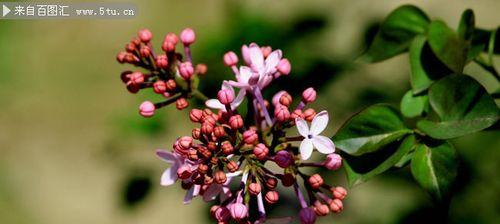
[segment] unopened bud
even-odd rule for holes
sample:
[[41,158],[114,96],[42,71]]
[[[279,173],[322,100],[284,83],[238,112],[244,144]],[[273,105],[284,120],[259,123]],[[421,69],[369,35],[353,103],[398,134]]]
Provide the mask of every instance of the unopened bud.
[[226,182],[227,180],[226,174],[223,171],[219,170],[217,172],[216,170],[214,177],[214,181],[218,184],[222,184]]
[[236,54],[232,51],[230,51],[225,54],[224,55],[223,59],[224,63],[224,65],[229,67],[234,66],[238,63],[238,58]]
[[253,144],[258,140],[258,136],[255,130],[248,130],[243,133],[243,141],[247,144]]
[[147,43],[151,40],[153,35],[152,34],[150,30],[146,29],[142,29],[138,32],[138,36],[141,41],[145,43]]
[[250,183],[249,187],[248,185],[248,190],[250,194],[255,196],[259,194],[261,191],[261,185],[258,183]]
[[189,104],[185,98],[180,98],[176,100],[176,108],[179,110],[181,110],[189,106]]
[[264,160],[268,154],[269,152],[269,150],[264,144],[260,143],[256,145],[253,150],[253,154],[257,157],[258,160]]
[[183,62],[185,63],[181,63],[179,67],[179,72],[181,76],[184,80],[190,80],[194,73],[194,69],[191,62]]
[[287,60],[289,59],[280,59],[282,60],[278,63],[277,68],[277,69],[281,74],[286,75],[288,75],[290,73],[291,69],[291,65],[289,61]]
[[162,94],[166,91],[167,88],[165,82],[161,80],[157,81],[153,84],[153,89],[155,93]]
[[149,117],[153,116],[155,111],[155,107],[153,103],[149,101],[144,101],[139,107],[139,113],[144,117]]
[[311,87],[303,91],[302,96],[302,100],[306,103],[310,103],[316,100],[316,95],[317,95],[315,90],[313,90],[315,89]]
[[167,55],[158,55],[156,59],[156,66],[162,69],[167,69],[168,67],[168,59]]
[[324,181],[322,177],[318,174],[313,174],[315,175],[310,176],[308,180],[309,185],[314,189],[318,189],[323,185]]
[[185,46],[188,46],[195,42],[196,38],[195,33],[191,28],[187,28],[183,30],[180,35],[180,38],[182,42]]
[[270,204],[274,204],[278,202],[279,198],[279,193],[276,191],[271,190],[273,191],[268,191],[265,195],[265,201]]
[[227,105],[232,103],[233,102],[235,97],[234,92],[229,89],[222,89],[218,92],[217,96],[220,103]]
[[235,130],[239,129],[243,127],[243,120],[241,116],[241,115],[238,114],[236,115],[231,116],[229,120],[229,124],[233,130]]
[[162,49],[166,52],[171,52],[175,51],[175,47],[178,42],[178,37],[173,33],[168,33],[166,36],[162,45]]
[[236,172],[239,168],[239,167],[236,162],[232,161],[229,161],[226,166],[227,170],[232,173]]
[[302,209],[301,210],[299,213],[300,221],[301,219],[301,224],[314,224],[316,220],[316,215],[313,208],[310,207],[306,207]]
[[328,169],[331,170],[336,170],[340,168],[342,164],[342,159],[339,154],[333,153],[332,153],[328,155],[327,156],[324,162],[323,161],[323,166]]
[[186,179],[190,177],[192,173],[191,170],[190,166],[186,165],[182,165],[184,166],[179,167],[177,171],[178,178],[181,179]]
[[293,163],[293,159],[291,154],[287,151],[283,150],[277,152],[274,158],[274,162],[279,166],[282,168],[286,168],[288,167]]

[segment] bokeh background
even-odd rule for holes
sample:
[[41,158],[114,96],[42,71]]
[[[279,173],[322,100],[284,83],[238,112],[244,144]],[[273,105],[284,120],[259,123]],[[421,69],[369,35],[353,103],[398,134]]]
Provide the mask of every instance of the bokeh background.
[[[402,55],[381,63],[365,64],[356,60],[372,37],[380,21],[393,9],[405,3],[417,4],[432,18],[441,18],[453,27],[457,26],[462,11],[469,7],[475,11],[477,26],[492,29],[500,25],[500,0],[427,0],[413,1],[391,0],[305,0],[247,1],[213,0],[198,1],[154,0],[135,1],[140,11],[136,18],[128,20],[76,20],[0,21],[0,223],[38,223],[43,224],[78,223],[209,223],[207,205],[198,199],[189,206],[182,206],[183,190],[179,187],[159,187],[159,177],[167,165],[155,157],[154,149],[169,148],[176,137],[191,132],[186,111],[180,112],[171,107],[161,110],[153,119],[144,119],[137,114],[137,106],[143,100],[151,97],[152,93],[129,94],[119,80],[120,72],[131,67],[116,63],[115,56],[140,28],[150,28],[154,34],[154,43],[158,48],[166,32],[179,32],[185,27],[195,28],[198,40],[193,47],[195,61],[208,63],[209,71],[202,87],[213,96],[220,80],[229,78],[232,74],[222,66],[221,57],[228,50],[238,51],[241,45],[252,41],[282,49],[293,65],[290,79],[279,81],[279,87],[292,91],[314,85],[321,92],[314,108],[329,110],[332,122],[327,133],[331,136],[350,115],[371,104],[382,102],[398,105],[400,98],[409,87],[408,55]],[[500,156],[500,133],[497,128],[454,140],[461,159],[458,187],[452,200],[449,215],[451,223],[500,223],[500,181],[498,175]],[[418,188],[407,168],[385,174],[350,190],[343,214],[320,220],[320,223],[429,223],[434,211],[429,197]],[[478,66],[469,64],[465,73],[472,73],[490,92],[498,88],[498,83]],[[298,209],[294,198],[285,198],[290,201],[288,207],[274,207],[272,214],[285,214]],[[346,186],[344,173],[340,171],[328,180]],[[266,94],[272,94],[277,89],[270,89]]]

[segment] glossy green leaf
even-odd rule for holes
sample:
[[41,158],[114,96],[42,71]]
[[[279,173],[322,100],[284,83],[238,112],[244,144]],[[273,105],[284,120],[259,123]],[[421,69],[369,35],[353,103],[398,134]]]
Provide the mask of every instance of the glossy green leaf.
[[338,148],[351,155],[360,155],[378,150],[382,147],[392,142],[399,140],[413,131],[405,127],[400,113],[395,109],[387,105],[379,104],[367,108],[349,119],[340,129],[333,138],[337,148]]
[[410,89],[403,97],[400,104],[400,109],[402,114],[406,117],[411,118],[419,116],[423,114],[428,104],[428,98],[427,94],[419,95],[414,95]]
[[448,196],[453,183],[457,175],[457,171],[458,165],[456,151],[450,143],[446,142],[435,142],[433,143],[421,144],[417,146],[411,161],[411,172],[415,179],[420,185],[423,188],[428,192],[436,199],[441,200]]
[[458,36],[465,40],[471,40],[474,31],[475,25],[475,19],[474,12],[470,9],[466,9],[462,14],[458,29]]
[[411,41],[416,35],[425,33],[430,21],[423,11],[416,7],[411,5],[403,5],[390,13],[381,25],[380,29],[364,56],[364,59],[371,62],[381,61],[392,57],[406,51]]
[[409,54],[411,70],[411,81],[412,89],[414,94],[418,94],[428,89],[429,86],[435,81],[440,79],[446,75],[453,73],[449,68],[440,61],[432,51],[428,43],[427,42],[427,38],[423,35],[418,35],[413,41],[410,47],[410,54]]
[[431,48],[434,53],[439,59],[442,62],[452,70],[457,73],[462,73],[467,57],[467,45],[464,40],[455,33],[452,29],[447,26],[444,22],[438,20],[432,22],[429,27],[428,35],[428,41]]
[[469,76],[463,75],[453,75],[442,79],[430,87],[429,94],[429,101],[431,106],[441,120],[437,122],[426,120],[422,120],[417,123],[417,127],[425,133],[434,138],[439,139],[446,139],[453,138],[476,132],[491,126],[497,122],[500,113],[498,108],[493,99],[479,83]]
[[[344,156],[344,164],[346,171],[348,182],[351,187],[364,182],[388,170],[396,164],[415,147],[416,143],[416,138],[412,135],[410,135],[401,142],[397,142],[397,144],[388,145],[385,150],[386,152],[380,152],[382,151],[374,152],[378,155],[372,155],[373,153],[366,154],[362,156],[365,160],[369,159],[371,163],[374,159],[375,161],[374,157],[380,157],[381,153],[387,154],[389,155],[378,160],[375,165],[366,170],[367,163],[362,159],[348,156]],[[356,169],[356,165],[360,166],[361,168],[365,168],[364,172]],[[396,150],[391,150],[391,148],[395,148]]]

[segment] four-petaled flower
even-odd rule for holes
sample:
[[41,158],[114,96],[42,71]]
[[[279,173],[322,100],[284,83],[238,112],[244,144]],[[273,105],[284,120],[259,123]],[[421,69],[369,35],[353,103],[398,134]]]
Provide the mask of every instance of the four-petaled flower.
[[244,45],[242,48],[242,53],[246,64],[251,67],[241,66],[238,74],[236,76],[237,82],[233,81],[229,81],[230,84],[236,87],[243,89],[249,89],[253,86],[257,86],[261,89],[265,88],[274,79],[273,74],[277,72],[277,67],[282,57],[282,50],[276,50],[270,53],[265,60],[261,48],[257,44],[252,43],[248,46]]
[[[206,106],[215,109],[221,110],[225,112],[226,112],[226,106],[223,104],[217,99],[210,99],[205,102]],[[231,110],[235,110],[242,102],[244,99],[246,92],[246,90],[240,90],[240,91],[236,97],[230,105],[231,106]],[[234,89],[228,82],[224,81],[221,87],[221,89],[227,89],[233,93],[233,95],[235,91]]]
[[324,131],[327,126],[329,118],[327,111],[322,111],[316,115],[311,123],[311,127],[309,128],[307,123],[304,119],[300,118],[296,118],[295,122],[297,126],[298,131],[304,138],[300,145],[300,153],[303,160],[307,160],[311,156],[314,146],[320,153],[327,154],[333,153],[335,150],[335,146],[333,142],[330,138],[320,135],[319,134]]

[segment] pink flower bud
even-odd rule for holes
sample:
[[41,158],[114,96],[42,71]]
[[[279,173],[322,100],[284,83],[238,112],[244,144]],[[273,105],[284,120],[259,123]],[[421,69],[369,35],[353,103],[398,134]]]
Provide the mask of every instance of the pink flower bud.
[[147,58],[151,56],[151,50],[150,48],[146,46],[142,46],[140,49],[140,55],[143,57]]
[[258,136],[255,130],[249,129],[243,133],[243,141],[247,144],[253,144],[258,140]]
[[233,153],[234,149],[234,148],[230,142],[228,141],[224,141],[221,146],[221,148],[222,152],[226,155],[229,155]]
[[324,183],[324,181],[322,177],[318,174],[313,174],[315,175],[310,176],[308,180],[309,185],[314,189],[319,189]]
[[303,112],[302,117],[309,122],[313,122],[312,121],[314,118],[316,114],[316,111],[314,109],[310,108],[307,109]]
[[140,105],[139,109],[139,113],[144,117],[149,117],[153,116],[155,111],[155,107],[153,103],[149,101],[145,101]]
[[345,199],[345,198],[347,194],[347,190],[345,188],[341,187],[335,187],[330,190],[334,193],[333,194],[334,198],[341,200]]
[[304,102],[306,103],[310,103],[316,100],[316,90],[315,92],[314,88],[311,87],[303,91],[302,96]]
[[167,69],[168,67],[168,60],[167,55],[158,55],[156,59],[156,64],[159,68],[163,69]]
[[194,128],[192,131],[192,136],[193,138],[198,140],[199,138],[200,140],[201,130],[200,128]]
[[234,97],[234,92],[229,89],[220,89],[217,95],[220,102],[221,103],[227,105],[231,104],[234,100],[235,96]]
[[314,212],[315,210],[316,215],[321,216],[325,216],[329,214],[330,210],[328,206],[319,202],[318,200],[314,207]]
[[176,100],[176,108],[179,110],[181,110],[189,106],[189,104],[185,98],[180,98]]
[[130,81],[129,82],[134,85],[139,85],[143,83],[145,79],[144,75],[140,72],[134,72],[128,77],[130,77]]
[[282,74],[284,75],[288,75],[290,73],[291,69],[291,65],[287,58],[283,58],[285,59],[281,59],[277,66],[277,70]]
[[316,215],[313,208],[309,207],[307,207],[300,210],[299,215],[301,222],[301,224],[314,224],[316,220]]
[[195,33],[191,28],[187,28],[183,30],[180,35],[180,38],[182,42],[185,46],[188,46],[195,42],[196,36],[195,37]]
[[200,122],[202,118],[203,114],[203,111],[199,109],[192,109],[189,114],[189,117],[192,122]]
[[191,62],[183,62],[185,63],[181,63],[179,67],[179,72],[181,76],[184,80],[188,80],[191,79],[191,78],[194,73],[194,69]]
[[216,138],[221,138],[225,136],[226,134],[225,130],[223,126],[218,126],[214,128],[214,134]]
[[290,113],[287,107],[280,105],[275,108],[274,115],[276,119],[280,122],[284,122],[288,120],[290,117]]
[[256,145],[253,150],[253,154],[260,160],[264,160],[268,154],[269,152],[269,150],[264,144],[260,143]]
[[252,183],[248,186],[248,190],[250,194],[255,196],[259,194],[261,191],[261,185],[258,183]]
[[151,40],[153,35],[152,34],[150,30],[146,29],[141,29],[140,31],[139,29],[138,36],[139,38],[142,42],[147,43]]
[[224,53],[223,59],[225,66],[232,67],[230,66],[235,66],[238,62],[238,58],[236,54],[232,51],[230,51],[225,54]]
[[284,106],[289,107],[293,100],[291,95],[286,92],[282,94],[279,100],[279,103]]
[[213,131],[214,129],[214,125],[209,122],[204,122],[201,127],[201,132],[206,135],[210,135]]
[[173,91],[175,90],[177,86],[176,82],[172,79],[170,79],[166,82],[167,90],[168,91]]
[[290,173],[285,173],[281,178],[281,179],[283,186],[288,187],[292,186],[296,181],[296,179],[294,175]]
[[239,168],[239,167],[236,162],[232,161],[229,161],[226,166],[227,170],[232,173],[236,172]]
[[238,221],[243,219],[247,217],[248,213],[248,209],[244,204],[240,203],[237,202],[228,206],[230,211],[231,215],[232,218]]
[[189,165],[183,165],[177,169],[177,174],[179,179],[185,179],[189,178],[192,174],[191,169]]
[[217,172],[216,170],[214,177],[214,181],[218,184],[223,184],[227,181],[227,177],[226,175],[223,171],[219,170]]
[[242,128],[243,126],[243,120],[241,116],[241,115],[237,114],[239,115],[234,115],[230,117],[229,121],[229,125],[230,125],[232,129],[236,130]]
[[201,76],[205,75],[207,73],[207,69],[208,69],[206,65],[204,64],[197,64],[195,68],[195,73]]
[[267,58],[270,54],[272,52],[272,48],[269,46],[264,46],[260,48],[262,49],[261,50],[264,57]]
[[156,81],[153,85],[153,89],[155,93],[161,94],[165,92],[166,90],[166,85],[164,81],[160,80],[158,81]]
[[273,191],[268,191],[265,195],[265,201],[270,204],[274,204],[278,202],[279,198],[279,193],[277,191],[271,190]]
[[274,162],[279,166],[282,168],[286,168],[288,167],[293,163],[293,159],[291,154],[287,151],[283,150],[277,152],[274,158]]
[[339,154],[337,154],[333,153],[328,155],[323,163],[324,167],[330,170],[336,170],[340,168],[342,164],[342,159]]
[[210,212],[211,217],[215,218],[216,220],[216,211],[221,207],[217,205],[213,205],[212,207],[211,205]]
[[330,202],[329,206],[331,211],[335,213],[338,213],[342,211],[343,209],[343,204],[341,200],[339,199],[334,199]]
[[192,137],[188,136],[182,136],[184,137],[180,137],[178,140],[179,145],[185,149],[190,149],[192,145],[193,141]]
[[162,45],[162,49],[166,52],[171,52],[175,51],[176,44],[178,43],[178,37],[173,33],[168,33],[165,37],[164,41]]
[[282,96],[286,93],[287,93],[286,91],[282,90],[280,91],[273,96],[272,100],[272,104],[275,106],[277,106],[281,104],[280,102],[281,98],[281,96]]
[[271,177],[267,179],[265,184],[268,189],[271,190],[275,189],[277,185],[278,182],[276,178],[272,177]]
[[224,223],[230,220],[231,214],[228,208],[224,207],[219,207],[215,212],[215,217],[217,220],[218,221]]
[[125,58],[127,54],[127,52],[119,52],[116,58],[118,59],[116,60],[120,63],[124,63],[125,62]]
[[297,110],[294,110],[292,114],[290,116],[291,119],[294,120],[297,118],[303,118],[303,114],[302,110],[298,109],[295,109]]

